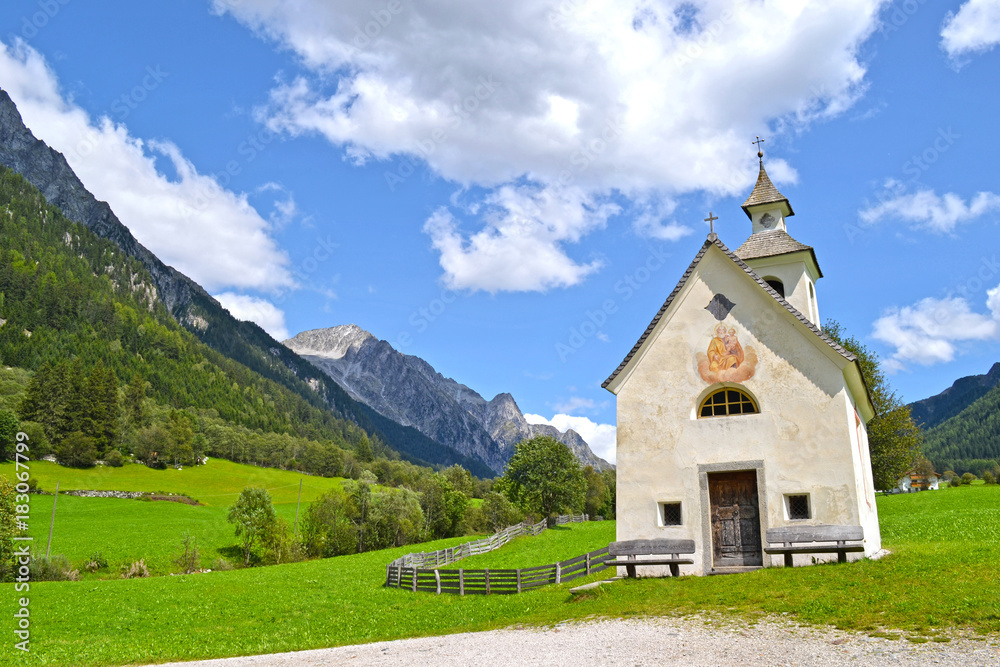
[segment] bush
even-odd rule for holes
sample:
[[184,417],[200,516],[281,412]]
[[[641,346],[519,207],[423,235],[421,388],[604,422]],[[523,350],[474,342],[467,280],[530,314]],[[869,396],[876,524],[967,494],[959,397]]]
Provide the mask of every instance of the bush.
[[225,571],[234,570],[233,565],[229,561],[225,559],[220,557],[214,563],[211,569],[214,571]]
[[186,574],[190,574],[199,570],[200,558],[200,554],[197,545],[196,538],[189,533],[185,532],[182,539],[182,551],[174,558],[173,562]]
[[305,558],[305,551],[303,545],[292,532],[284,519],[279,516],[263,539],[264,556],[263,560],[267,564],[278,564],[301,561]]
[[976,475],[970,472],[967,472],[962,475],[961,482],[964,485],[970,485],[972,481],[977,479]]
[[126,461],[120,451],[116,449],[112,449],[104,458],[104,461],[107,466],[116,467],[122,467]]
[[59,464],[69,467],[85,468],[94,466],[97,458],[97,451],[94,439],[78,431],[67,436],[55,449],[56,459]]
[[89,572],[94,573],[100,570],[107,569],[108,563],[106,559],[100,551],[96,551],[89,559],[84,568]]
[[507,527],[520,522],[523,518],[521,512],[502,494],[495,492],[490,492],[485,495],[481,508],[486,527],[493,532],[497,532]]
[[126,579],[145,578],[150,576],[148,569],[143,559],[138,560],[129,565],[123,565],[121,578]]
[[985,484],[992,485],[997,483],[996,477],[994,476],[992,472],[988,471],[984,473],[982,478]]
[[64,555],[56,555],[49,558],[33,555],[30,560],[29,569],[31,581],[79,581],[79,570],[73,569],[69,560]]
[[962,483],[961,478],[956,475],[956,476],[952,477],[949,483],[950,487],[959,487]]
[[958,477],[958,474],[952,470],[947,470],[941,475],[945,481],[949,481],[953,478]]
[[7,580],[16,571],[14,537],[19,536],[22,531],[18,528],[17,519],[17,494],[14,482],[3,474],[0,478],[0,581]]

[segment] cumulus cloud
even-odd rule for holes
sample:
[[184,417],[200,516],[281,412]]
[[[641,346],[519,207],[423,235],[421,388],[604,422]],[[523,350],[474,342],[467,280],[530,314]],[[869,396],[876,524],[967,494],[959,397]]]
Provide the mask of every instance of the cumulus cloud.
[[569,414],[585,410],[593,410],[599,407],[598,403],[591,399],[577,396],[573,396],[565,401],[555,404],[554,409],[561,413]]
[[953,58],[971,53],[988,51],[1000,42],[1000,0],[969,0],[959,8],[958,13],[949,13],[941,30],[941,47]]
[[977,341],[996,340],[1000,335],[1000,286],[988,292],[987,306],[990,313],[978,313],[973,311],[967,299],[960,297],[951,297],[942,299],[926,298],[911,306],[889,309],[873,324],[873,336],[896,350],[886,362],[889,370],[900,370],[915,364],[927,366],[952,361],[962,350],[962,344]]
[[[440,3],[341,1],[215,0],[213,7],[299,55],[306,72],[277,85],[262,116],[274,129],[293,134],[320,134],[358,163],[401,157],[424,162],[432,172],[458,184],[493,188],[528,182],[544,189],[576,187],[592,198],[617,193],[627,198],[667,198],[698,191],[725,196],[745,192],[757,174],[749,141],[765,127],[797,127],[844,112],[863,93],[865,69],[856,54],[876,26],[880,0],[846,0],[837,3],[757,2],[750,0],[661,0],[657,2],[585,0],[514,0],[486,5],[455,0]],[[589,265],[567,260],[563,248],[572,239],[547,236],[544,248],[560,266],[535,280],[516,273],[509,279],[474,280],[445,268],[446,282],[499,289],[536,289],[573,284],[590,272]],[[478,258],[477,240],[457,237],[439,212],[427,227],[445,264],[447,250]],[[505,235],[492,220],[481,220],[489,258],[520,247],[521,235]],[[636,223],[640,233],[672,241],[687,232],[684,226],[652,215]],[[779,159],[769,159],[769,172],[776,181],[794,180],[795,170]],[[589,220],[577,217],[578,235],[594,229]]]
[[914,193],[903,193],[859,212],[859,216],[864,223],[873,224],[885,218],[894,218],[912,223],[917,227],[940,233],[951,233],[958,224],[972,220],[991,212],[1000,211],[1000,196],[990,192],[979,192],[967,202],[959,195],[952,193],[938,195],[933,190],[925,189]]
[[268,301],[256,297],[228,292],[213,295],[232,316],[240,320],[254,322],[272,336],[276,341],[283,341],[289,338],[284,312]]
[[532,424],[547,424],[553,426],[562,432],[573,428],[588,444],[596,455],[612,463],[616,462],[616,425],[597,423],[585,417],[562,414],[556,414],[551,419],[535,414],[524,414],[525,419]]
[[563,245],[576,242],[588,231],[605,225],[609,217],[620,212],[616,205],[599,201],[577,188],[543,188],[527,185],[506,185],[496,189],[483,200],[466,208],[479,214],[485,224],[481,229],[467,236],[460,228],[459,222],[448,208],[439,208],[425,223],[424,230],[431,238],[433,247],[439,252],[445,282],[450,288],[489,291],[537,291],[575,285],[602,265],[597,259],[585,263],[570,258]]
[[[163,260],[212,291],[229,288],[277,291],[295,286],[288,268],[289,259],[270,235],[271,227],[248,202],[246,196],[227,190],[212,177],[200,173],[175,144],[164,140],[144,141],[131,135],[127,127],[105,116],[96,119],[62,95],[56,75],[37,51],[19,40],[13,44],[0,43],[0,80],[33,133],[65,156],[69,164],[89,190],[99,199],[106,201],[137,239]],[[157,158],[168,160],[177,175],[173,181],[157,169]]]

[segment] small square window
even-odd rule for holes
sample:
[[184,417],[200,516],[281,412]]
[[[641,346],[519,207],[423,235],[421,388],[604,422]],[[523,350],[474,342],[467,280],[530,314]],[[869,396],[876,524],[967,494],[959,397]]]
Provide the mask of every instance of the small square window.
[[811,519],[808,495],[788,495],[788,515],[791,520]]
[[681,525],[681,503],[661,503],[662,513],[663,525],[667,526],[672,525]]

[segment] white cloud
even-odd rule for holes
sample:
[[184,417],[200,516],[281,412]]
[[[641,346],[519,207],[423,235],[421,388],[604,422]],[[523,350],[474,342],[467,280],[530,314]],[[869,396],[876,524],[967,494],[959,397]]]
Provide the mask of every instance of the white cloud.
[[987,305],[991,313],[983,314],[973,312],[966,298],[954,297],[942,299],[926,298],[911,306],[887,310],[873,325],[873,337],[896,349],[887,362],[889,370],[900,370],[914,364],[927,366],[952,361],[961,350],[961,344],[971,341],[996,340],[1000,334],[1000,286],[989,291]]
[[[750,139],[767,127],[794,128],[841,113],[863,93],[865,69],[857,50],[875,28],[882,0],[846,0],[834,3],[739,0],[661,0],[655,3],[636,0],[512,0],[487,4],[456,1],[433,3],[371,3],[364,0],[242,0],[238,3],[215,0],[214,8],[299,54],[308,73],[277,85],[262,115],[272,128],[294,134],[320,134],[358,163],[403,156],[425,162],[436,175],[465,186],[497,187],[513,183],[580,188],[589,198],[618,192],[628,198],[671,197],[697,191],[726,195],[746,192],[757,174]],[[546,251],[559,265],[553,273],[533,280],[516,273],[483,281],[493,289],[531,289],[574,284],[590,271],[561,252],[568,239],[546,238]],[[650,218],[638,223],[638,231],[672,241],[687,232],[683,225]],[[767,164],[773,180],[794,180],[794,168],[773,157]],[[492,247],[505,240],[492,221],[481,222]],[[446,270],[446,282],[478,286],[480,282]],[[427,231],[453,237],[438,215]],[[592,229],[584,219],[580,235]],[[472,239],[472,257],[480,256]]]
[[[26,124],[37,137],[64,154],[70,166],[95,197],[108,202],[121,221],[130,229],[137,239],[159,257],[211,291],[226,287],[278,290],[295,285],[288,268],[289,259],[270,235],[270,226],[247,201],[246,196],[225,189],[212,177],[200,173],[175,144],[163,140],[146,142],[130,135],[127,127],[106,117],[95,119],[60,93],[58,80],[41,55],[31,47],[20,41],[10,46],[0,42],[0,82],[16,104]],[[156,158],[166,158],[177,174],[173,181],[156,169]]]
[[613,464],[616,460],[616,438],[617,426],[612,424],[602,424],[594,422],[588,418],[563,414],[555,414],[551,420],[536,414],[524,414],[525,419],[531,424],[547,424],[553,426],[562,432],[573,428],[588,444],[596,455]]
[[565,401],[558,403],[553,406],[558,412],[568,414],[577,412],[583,410],[591,410],[595,409],[599,406],[594,400],[578,396],[574,396]]
[[969,0],[955,13],[949,13],[941,32],[941,45],[952,58],[970,53],[983,52],[991,49],[1000,42],[1000,0]]
[[232,316],[240,320],[254,322],[266,331],[277,341],[282,341],[289,338],[289,333],[286,327],[285,313],[269,302],[255,297],[228,292],[213,295]]
[[947,193],[941,197],[933,191],[925,189],[914,193],[902,194],[859,212],[859,216],[864,223],[873,224],[885,218],[894,218],[914,223],[914,226],[942,233],[951,233],[959,223],[967,222],[993,211],[1000,211],[1000,196],[990,192],[978,192],[968,203],[955,193]]
[[576,242],[591,229],[604,226],[608,218],[618,212],[618,206],[600,202],[576,188],[540,188],[532,186],[507,185],[496,189],[483,200],[467,208],[480,214],[486,225],[468,237],[459,229],[459,222],[448,208],[439,208],[425,223],[424,230],[431,238],[433,247],[440,253],[440,264],[445,273],[444,281],[450,288],[489,291],[537,291],[574,285],[601,266],[599,259],[582,264],[566,255],[563,244]]
[[633,228],[640,236],[667,241],[675,241],[692,233],[692,229],[673,220],[668,220],[673,214],[676,208],[676,202],[670,199],[665,199],[657,202],[639,202],[637,206],[638,209],[633,219]]

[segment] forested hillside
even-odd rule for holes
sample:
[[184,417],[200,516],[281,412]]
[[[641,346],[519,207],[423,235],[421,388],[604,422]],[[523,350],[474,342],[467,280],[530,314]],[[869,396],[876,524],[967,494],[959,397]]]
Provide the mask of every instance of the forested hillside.
[[1000,363],[995,363],[986,375],[976,375],[959,378],[948,388],[937,395],[909,404],[913,421],[925,429],[931,429],[961,412],[1000,383]]
[[[103,458],[114,448],[127,455],[147,445],[167,459],[186,462],[210,451],[241,461],[280,466],[310,449],[313,471],[331,474],[329,458],[311,450],[324,448],[340,461],[347,451],[364,460],[394,454],[373,428],[365,429],[331,411],[321,397],[292,376],[285,381],[303,384],[301,395],[209,347],[176,322],[160,301],[151,276],[136,259],[126,256],[113,242],[99,238],[85,227],[68,220],[19,175],[0,167],[0,342],[0,363],[33,372],[31,381],[8,390],[25,396],[16,406],[21,418],[41,427],[53,453],[68,442],[74,446],[64,452],[67,462],[82,463],[92,454]],[[217,443],[206,438],[212,424]],[[163,419],[154,423],[148,416],[162,413]],[[224,327],[214,334],[225,339]],[[485,471],[471,463],[477,474]]]
[[446,465],[459,463],[479,475],[493,476],[494,472],[479,460],[471,459],[407,426],[396,423],[367,406],[354,400],[335,382],[277,341],[254,323],[237,320],[197,283],[164,263],[140,243],[120,221],[107,203],[96,199],[74,173],[62,155],[35,137],[25,125],[15,105],[5,91],[0,90],[0,165],[12,169],[45,194],[46,200],[71,221],[79,223],[98,237],[111,242],[118,251],[135,262],[133,268],[148,271],[144,284],[149,294],[154,294],[173,320],[210,348],[227,358],[298,395],[309,406],[332,410],[335,416],[344,418],[412,461]]
[[953,417],[928,430],[925,434],[924,453],[934,464],[936,471],[953,470],[959,473],[969,471],[981,476],[984,471],[1000,467],[1000,385],[991,389],[977,400]]

